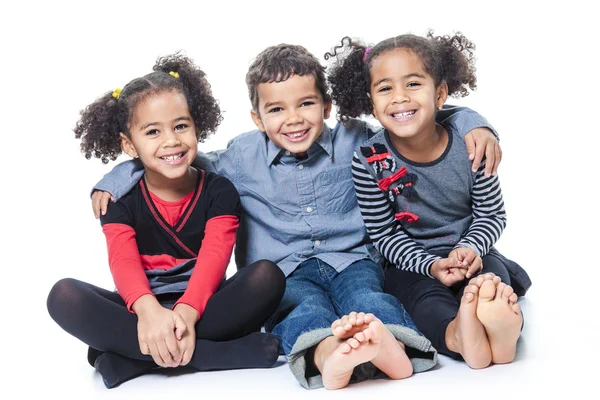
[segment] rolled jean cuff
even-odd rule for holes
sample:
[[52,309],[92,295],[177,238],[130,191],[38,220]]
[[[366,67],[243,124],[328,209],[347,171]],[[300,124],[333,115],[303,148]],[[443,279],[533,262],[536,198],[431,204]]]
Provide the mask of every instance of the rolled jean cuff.
[[[322,328],[307,332],[298,337],[290,353],[287,357],[289,367],[293,374],[301,385],[307,389],[314,389],[323,387],[322,378],[321,374],[311,377],[306,377],[306,367],[307,363],[306,356],[307,350],[317,345],[332,334],[331,328]],[[387,324],[385,325],[394,336],[398,340],[405,344],[407,354],[412,364],[415,373],[426,371],[434,367],[437,363],[437,350],[432,346],[430,341],[413,329],[399,325],[393,324]],[[372,363],[368,362],[356,366],[349,383],[355,383],[370,379],[385,377],[387,376],[377,369]]]

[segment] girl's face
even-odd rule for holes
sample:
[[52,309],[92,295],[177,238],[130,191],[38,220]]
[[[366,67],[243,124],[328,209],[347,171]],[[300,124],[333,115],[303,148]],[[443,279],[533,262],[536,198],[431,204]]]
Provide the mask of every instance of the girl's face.
[[411,139],[424,132],[435,131],[435,110],[443,105],[447,97],[447,86],[444,82],[436,88],[433,78],[426,72],[419,57],[411,49],[401,48],[388,51],[378,56],[372,61],[370,71],[371,82],[370,95],[373,105],[374,115],[393,137],[404,139]]
[[122,147],[125,152],[132,157],[139,157],[145,168],[147,179],[156,183],[185,177],[197,153],[197,130],[190,114],[187,102],[183,94],[174,90],[170,90],[153,94],[142,100],[136,106],[129,122],[130,139],[122,135]]

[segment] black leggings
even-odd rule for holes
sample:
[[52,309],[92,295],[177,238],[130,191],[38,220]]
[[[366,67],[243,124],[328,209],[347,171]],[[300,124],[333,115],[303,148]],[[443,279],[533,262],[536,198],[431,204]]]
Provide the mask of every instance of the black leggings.
[[[459,353],[450,351],[447,347],[445,339],[446,330],[449,324],[456,318],[463,293],[470,279],[465,280],[451,287],[447,287],[439,281],[417,273],[405,271],[393,267],[387,268],[385,282],[385,292],[397,297],[411,317],[417,327],[440,353],[456,359],[462,359]],[[482,274],[491,272],[500,277],[503,282],[510,286],[510,277],[506,268],[500,259],[491,255],[482,257],[483,265]],[[444,257],[448,255],[437,254]]]
[[[128,311],[124,302],[118,293],[106,290],[78,280],[67,278],[56,283],[51,290],[47,302],[48,311],[53,319],[66,331],[91,347],[102,352],[112,352],[134,359],[152,361],[152,357],[141,353],[138,342],[137,327],[138,319],[136,315]],[[224,282],[209,300],[202,316],[195,326],[197,338],[212,341],[227,341],[240,338],[250,333],[260,331],[263,324],[277,308],[285,290],[285,276],[275,264],[269,261],[262,260],[241,269],[233,276]],[[171,296],[157,296],[160,304],[171,306],[177,300]]]

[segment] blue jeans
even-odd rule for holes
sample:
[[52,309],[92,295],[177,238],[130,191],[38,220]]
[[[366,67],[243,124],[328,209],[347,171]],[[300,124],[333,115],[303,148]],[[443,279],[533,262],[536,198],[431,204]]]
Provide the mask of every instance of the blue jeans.
[[384,293],[384,276],[382,268],[370,260],[362,260],[355,262],[339,273],[332,267],[318,259],[312,258],[299,265],[295,271],[287,277],[285,293],[279,307],[267,324],[266,329],[279,336],[284,354],[289,355],[297,339],[304,333],[324,328],[329,329],[334,320],[353,311],[359,312],[372,313],[385,324],[399,325],[418,331],[410,317],[395,296]]

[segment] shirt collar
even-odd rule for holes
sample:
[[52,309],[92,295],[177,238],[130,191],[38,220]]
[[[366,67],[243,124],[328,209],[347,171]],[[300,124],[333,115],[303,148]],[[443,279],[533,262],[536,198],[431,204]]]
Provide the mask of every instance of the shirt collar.
[[[324,128],[321,134],[309,149],[308,154],[309,158],[317,149],[316,147],[321,147],[327,153],[330,158],[333,156],[333,148],[331,131],[329,127],[324,123]],[[286,156],[286,150],[281,148],[276,145],[267,137],[267,159],[268,165],[272,165],[273,163],[277,161],[281,158]]]

